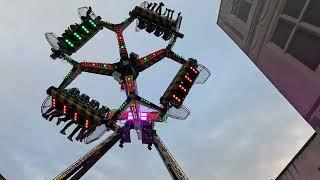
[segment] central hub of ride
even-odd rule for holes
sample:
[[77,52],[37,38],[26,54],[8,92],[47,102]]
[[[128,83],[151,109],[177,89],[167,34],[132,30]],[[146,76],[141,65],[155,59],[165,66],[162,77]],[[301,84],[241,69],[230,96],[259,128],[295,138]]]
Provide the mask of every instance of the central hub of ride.
[[131,98],[134,99],[136,94],[136,86],[135,81],[139,74],[139,72],[136,68],[136,64],[134,62],[138,61],[138,55],[134,54],[136,53],[131,53],[129,58],[125,57],[122,57],[118,63],[116,63],[114,71],[112,75],[113,75],[114,79],[118,81],[121,86],[121,89],[127,91],[127,95]]
[[129,58],[121,58],[119,64],[118,71],[122,74],[123,78],[121,79],[125,81],[125,76],[132,76],[135,81],[139,74],[139,72],[136,68],[136,66],[135,62],[138,61],[138,55],[134,54],[136,53],[131,53]]

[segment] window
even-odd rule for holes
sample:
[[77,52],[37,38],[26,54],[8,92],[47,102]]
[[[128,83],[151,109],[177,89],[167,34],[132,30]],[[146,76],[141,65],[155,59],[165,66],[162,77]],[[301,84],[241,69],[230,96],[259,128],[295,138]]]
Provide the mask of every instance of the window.
[[293,38],[288,48],[288,52],[297,59],[305,65],[311,69],[315,71],[317,68],[319,64],[320,60],[320,38],[315,36],[312,34],[306,31],[300,30],[298,30]]
[[315,26],[320,27],[320,1],[318,0],[313,0],[309,5],[307,10],[305,14],[304,13],[303,21],[304,21],[310,24]]
[[243,22],[247,22],[247,21],[251,7],[251,3],[250,3],[245,0],[234,0],[233,3],[233,5],[231,10],[231,14],[233,14],[243,21]]
[[246,22],[248,18],[249,13],[251,8],[251,4],[243,0],[244,1],[241,1],[238,12],[237,16],[243,21]]
[[290,54],[303,64],[312,70],[315,71],[318,67],[320,63],[320,15],[319,11],[320,7],[320,0],[287,0],[282,13],[280,17],[271,40],[275,44],[286,52]]
[[275,33],[274,33],[271,41],[275,44],[282,48],[284,48],[289,37],[293,29],[294,25],[289,23],[288,22],[281,19],[280,19],[276,28]]
[[289,16],[296,18],[298,18],[301,13],[302,10],[305,4],[306,0],[287,0],[287,1],[284,8],[283,13],[288,15]]

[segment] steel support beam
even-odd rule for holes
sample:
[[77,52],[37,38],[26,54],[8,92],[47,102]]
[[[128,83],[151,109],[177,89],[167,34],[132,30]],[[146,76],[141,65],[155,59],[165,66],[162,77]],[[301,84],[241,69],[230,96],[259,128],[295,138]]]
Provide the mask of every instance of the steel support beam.
[[120,134],[117,132],[115,132],[98,145],[92,149],[78,160],[75,162],[65,170],[54,178],[54,180],[65,180],[71,177],[71,179],[78,179],[84,175],[104,154],[114,145],[118,142],[120,138]]
[[173,180],[188,180],[188,179],[186,175],[176,161],[172,155],[161,140],[159,136],[155,133],[153,137],[154,143],[153,143],[157,150],[165,165],[171,176]]

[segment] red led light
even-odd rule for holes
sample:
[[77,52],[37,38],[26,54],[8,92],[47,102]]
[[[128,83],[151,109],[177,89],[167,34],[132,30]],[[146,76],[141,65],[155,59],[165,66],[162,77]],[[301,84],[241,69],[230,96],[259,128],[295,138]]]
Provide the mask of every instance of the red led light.
[[120,49],[120,53],[127,53],[127,51],[125,47],[123,49],[123,46],[125,46],[123,35],[121,30],[120,29],[116,29],[116,32],[118,40],[118,44]]
[[54,98],[52,102],[52,105],[55,109],[56,107],[56,99]]

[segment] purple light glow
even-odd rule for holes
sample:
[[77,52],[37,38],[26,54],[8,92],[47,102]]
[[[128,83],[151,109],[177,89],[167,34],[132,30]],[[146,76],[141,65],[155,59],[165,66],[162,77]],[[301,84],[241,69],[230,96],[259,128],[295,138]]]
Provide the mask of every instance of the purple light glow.
[[[139,114],[140,120],[148,120],[148,112],[140,112]],[[127,120],[133,120],[134,119],[133,116],[132,112],[128,112],[128,115]]]

